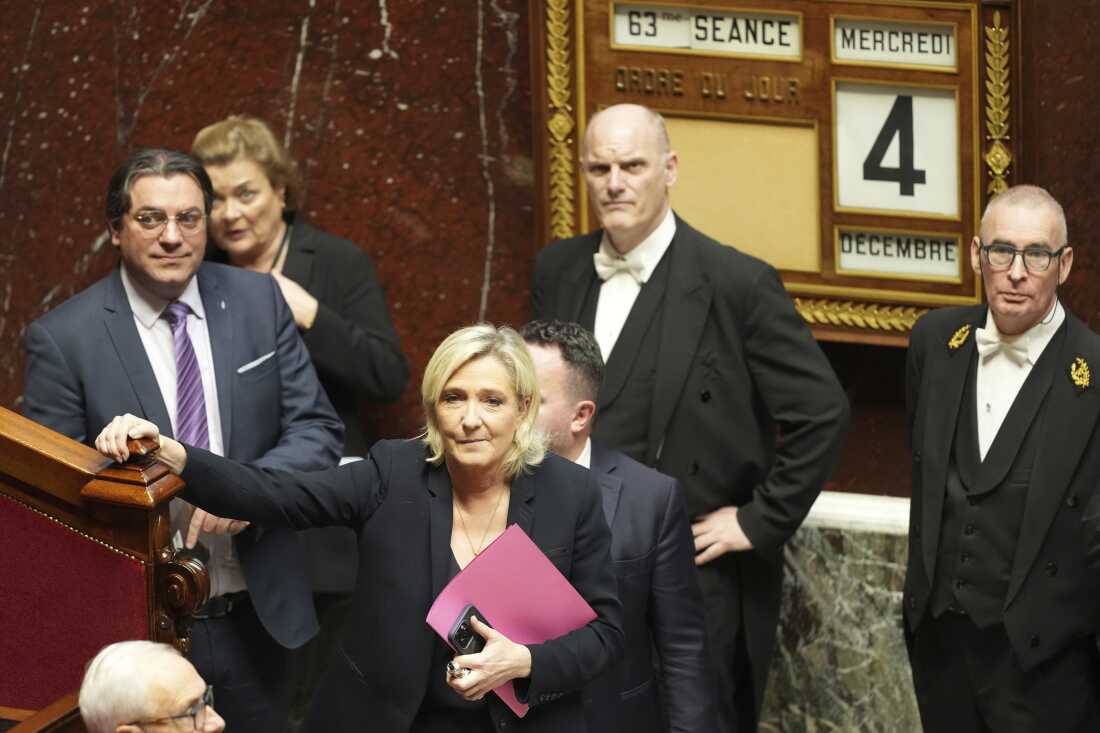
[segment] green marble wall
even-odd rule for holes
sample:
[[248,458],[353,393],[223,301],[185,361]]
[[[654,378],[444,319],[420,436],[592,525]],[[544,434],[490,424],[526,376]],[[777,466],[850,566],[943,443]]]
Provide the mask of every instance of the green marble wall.
[[901,626],[901,602],[908,538],[903,535],[808,526],[803,526],[785,549],[786,574],[778,639],[760,726],[763,733],[820,733],[838,731],[861,731],[895,733],[921,730]]

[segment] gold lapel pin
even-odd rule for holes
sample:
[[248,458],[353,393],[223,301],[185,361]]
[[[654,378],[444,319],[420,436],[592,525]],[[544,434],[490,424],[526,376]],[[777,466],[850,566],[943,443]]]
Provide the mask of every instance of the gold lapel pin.
[[1090,369],[1086,361],[1083,357],[1076,357],[1070,368],[1070,376],[1078,391],[1082,391],[1090,387],[1091,383],[1091,376]]
[[964,344],[970,333],[971,327],[969,324],[965,324],[956,330],[948,342],[948,346],[952,351],[956,351]]

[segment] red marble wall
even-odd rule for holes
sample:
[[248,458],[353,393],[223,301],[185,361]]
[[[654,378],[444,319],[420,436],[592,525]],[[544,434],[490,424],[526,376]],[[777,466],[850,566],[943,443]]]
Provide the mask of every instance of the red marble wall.
[[[399,405],[378,411],[378,435],[411,435],[420,423],[415,386],[431,350],[447,332],[480,318],[517,324],[527,316],[527,286],[534,249],[527,0],[280,0],[264,3],[126,0],[106,4],[35,0],[0,1],[0,197],[0,404],[17,407],[23,377],[22,331],[26,323],[108,272],[116,258],[103,233],[101,198],[112,168],[133,145],[152,144],[187,148],[197,128],[235,112],[264,116],[288,141],[304,172],[305,212],[315,224],[356,241],[375,258],[403,344],[413,363],[414,382]],[[1065,203],[1077,259],[1065,296],[1071,309],[1096,327],[1100,322],[1100,289],[1093,285],[1100,260],[1090,239],[1100,227],[1100,211],[1091,199],[1100,186],[1100,107],[1093,92],[1100,84],[1092,39],[1100,35],[1100,0],[1080,0],[1071,14],[1059,3],[1024,0],[1024,44],[1016,46],[1023,70],[1023,123],[1017,133],[1026,153],[1017,168],[1018,180],[1044,184]],[[904,495],[909,493],[909,463],[903,415],[903,350],[844,344],[824,345],[853,402],[853,428],[832,488]]]
[[[23,371],[22,332],[28,322],[106,274],[118,259],[104,234],[103,195],[112,169],[134,145],[155,145],[188,149],[197,129],[230,113],[258,114],[286,139],[303,172],[304,211],[314,224],[357,242],[373,256],[417,383],[432,348],[455,327],[479,320],[516,321],[527,315],[529,265],[534,255],[527,12],[527,0],[370,0],[281,0],[269,2],[118,0],[108,3],[55,0],[0,0],[0,244],[0,405],[18,406]],[[421,423],[415,389],[410,387],[400,405],[381,411],[379,429],[390,435],[411,434]]]

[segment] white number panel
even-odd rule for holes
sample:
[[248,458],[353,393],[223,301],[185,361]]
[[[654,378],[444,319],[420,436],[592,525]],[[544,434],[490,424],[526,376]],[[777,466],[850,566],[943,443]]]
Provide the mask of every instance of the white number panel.
[[950,88],[916,87],[837,81],[834,90],[834,104],[836,205],[838,209],[880,211],[957,219],[960,215],[958,106],[955,90]]

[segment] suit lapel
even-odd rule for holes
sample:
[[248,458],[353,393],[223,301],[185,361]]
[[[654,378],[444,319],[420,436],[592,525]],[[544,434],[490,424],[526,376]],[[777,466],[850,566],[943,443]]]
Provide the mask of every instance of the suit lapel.
[[1035,561],[1069,485],[1082,459],[1082,455],[1095,427],[1100,410],[1096,385],[1079,391],[1070,377],[1070,369],[1076,357],[1084,357],[1091,365],[1100,364],[1100,355],[1078,352],[1086,327],[1067,311],[1063,340],[1053,367],[1046,414],[1049,418],[1041,426],[1040,441],[1032,470],[1024,514],[1005,606],[1011,604]]
[[205,311],[216,382],[224,455],[232,456],[233,375],[234,369],[234,333],[233,314],[229,297],[217,278],[215,267],[203,265],[198,272],[199,289]]
[[698,234],[677,216],[676,221],[677,230],[666,256],[670,258],[665,305],[660,321],[660,348],[657,365],[654,396],[650,418],[646,464],[655,465],[660,453],[667,427],[680,395],[704,328],[712,297],[712,289],[706,280],[696,254],[695,240]]
[[123,287],[119,268],[112,275],[104,299],[104,322],[123,369],[140,404],[145,418],[156,424],[163,434],[174,437],[173,429],[161,391],[134,321],[134,316]]
[[303,222],[296,222],[292,221],[287,224],[292,227],[289,235],[290,239],[286,258],[281,273],[308,290],[312,284],[313,267],[315,256],[315,247],[309,227]]
[[1052,385],[1055,366],[1064,345],[1065,326],[1063,325],[1033,367],[1010,408],[979,470],[976,483],[970,488],[974,494],[988,493],[1002,482],[1016,459],[1024,439],[1034,423]]
[[451,481],[444,464],[429,467],[428,475],[430,539],[432,598],[436,598],[450,580],[449,566],[451,555],[450,541],[452,532],[453,514],[452,491]]
[[[941,523],[947,473],[960,408],[965,401],[963,397],[967,374],[975,358],[973,331],[985,321],[985,307],[978,307],[966,323],[971,328],[964,342],[956,348],[951,348],[946,340],[928,345],[931,350],[943,349],[943,355],[937,358],[938,365],[921,386],[928,411],[923,429],[922,462],[922,545],[927,577],[933,578]],[[968,402],[966,409],[975,410],[974,402]]]
[[532,479],[530,475],[522,473],[512,480],[506,526],[513,524],[518,524],[528,536],[533,538],[532,534],[535,516],[535,493]]
[[598,399],[598,410],[603,410],[616,399],[631,373],[644,339],[649,331],[667,291],[668,273],[667,254],[658,265],[648,283],[642,287],[629,313],[607,362],[603,380]]
[[601,499],[607,525],[612,528],[621,496],[622,484],[622,479],[616,475],[617,463],[614,453],[604,450],[593,444],[591,455],[591,468],[601,488]]

